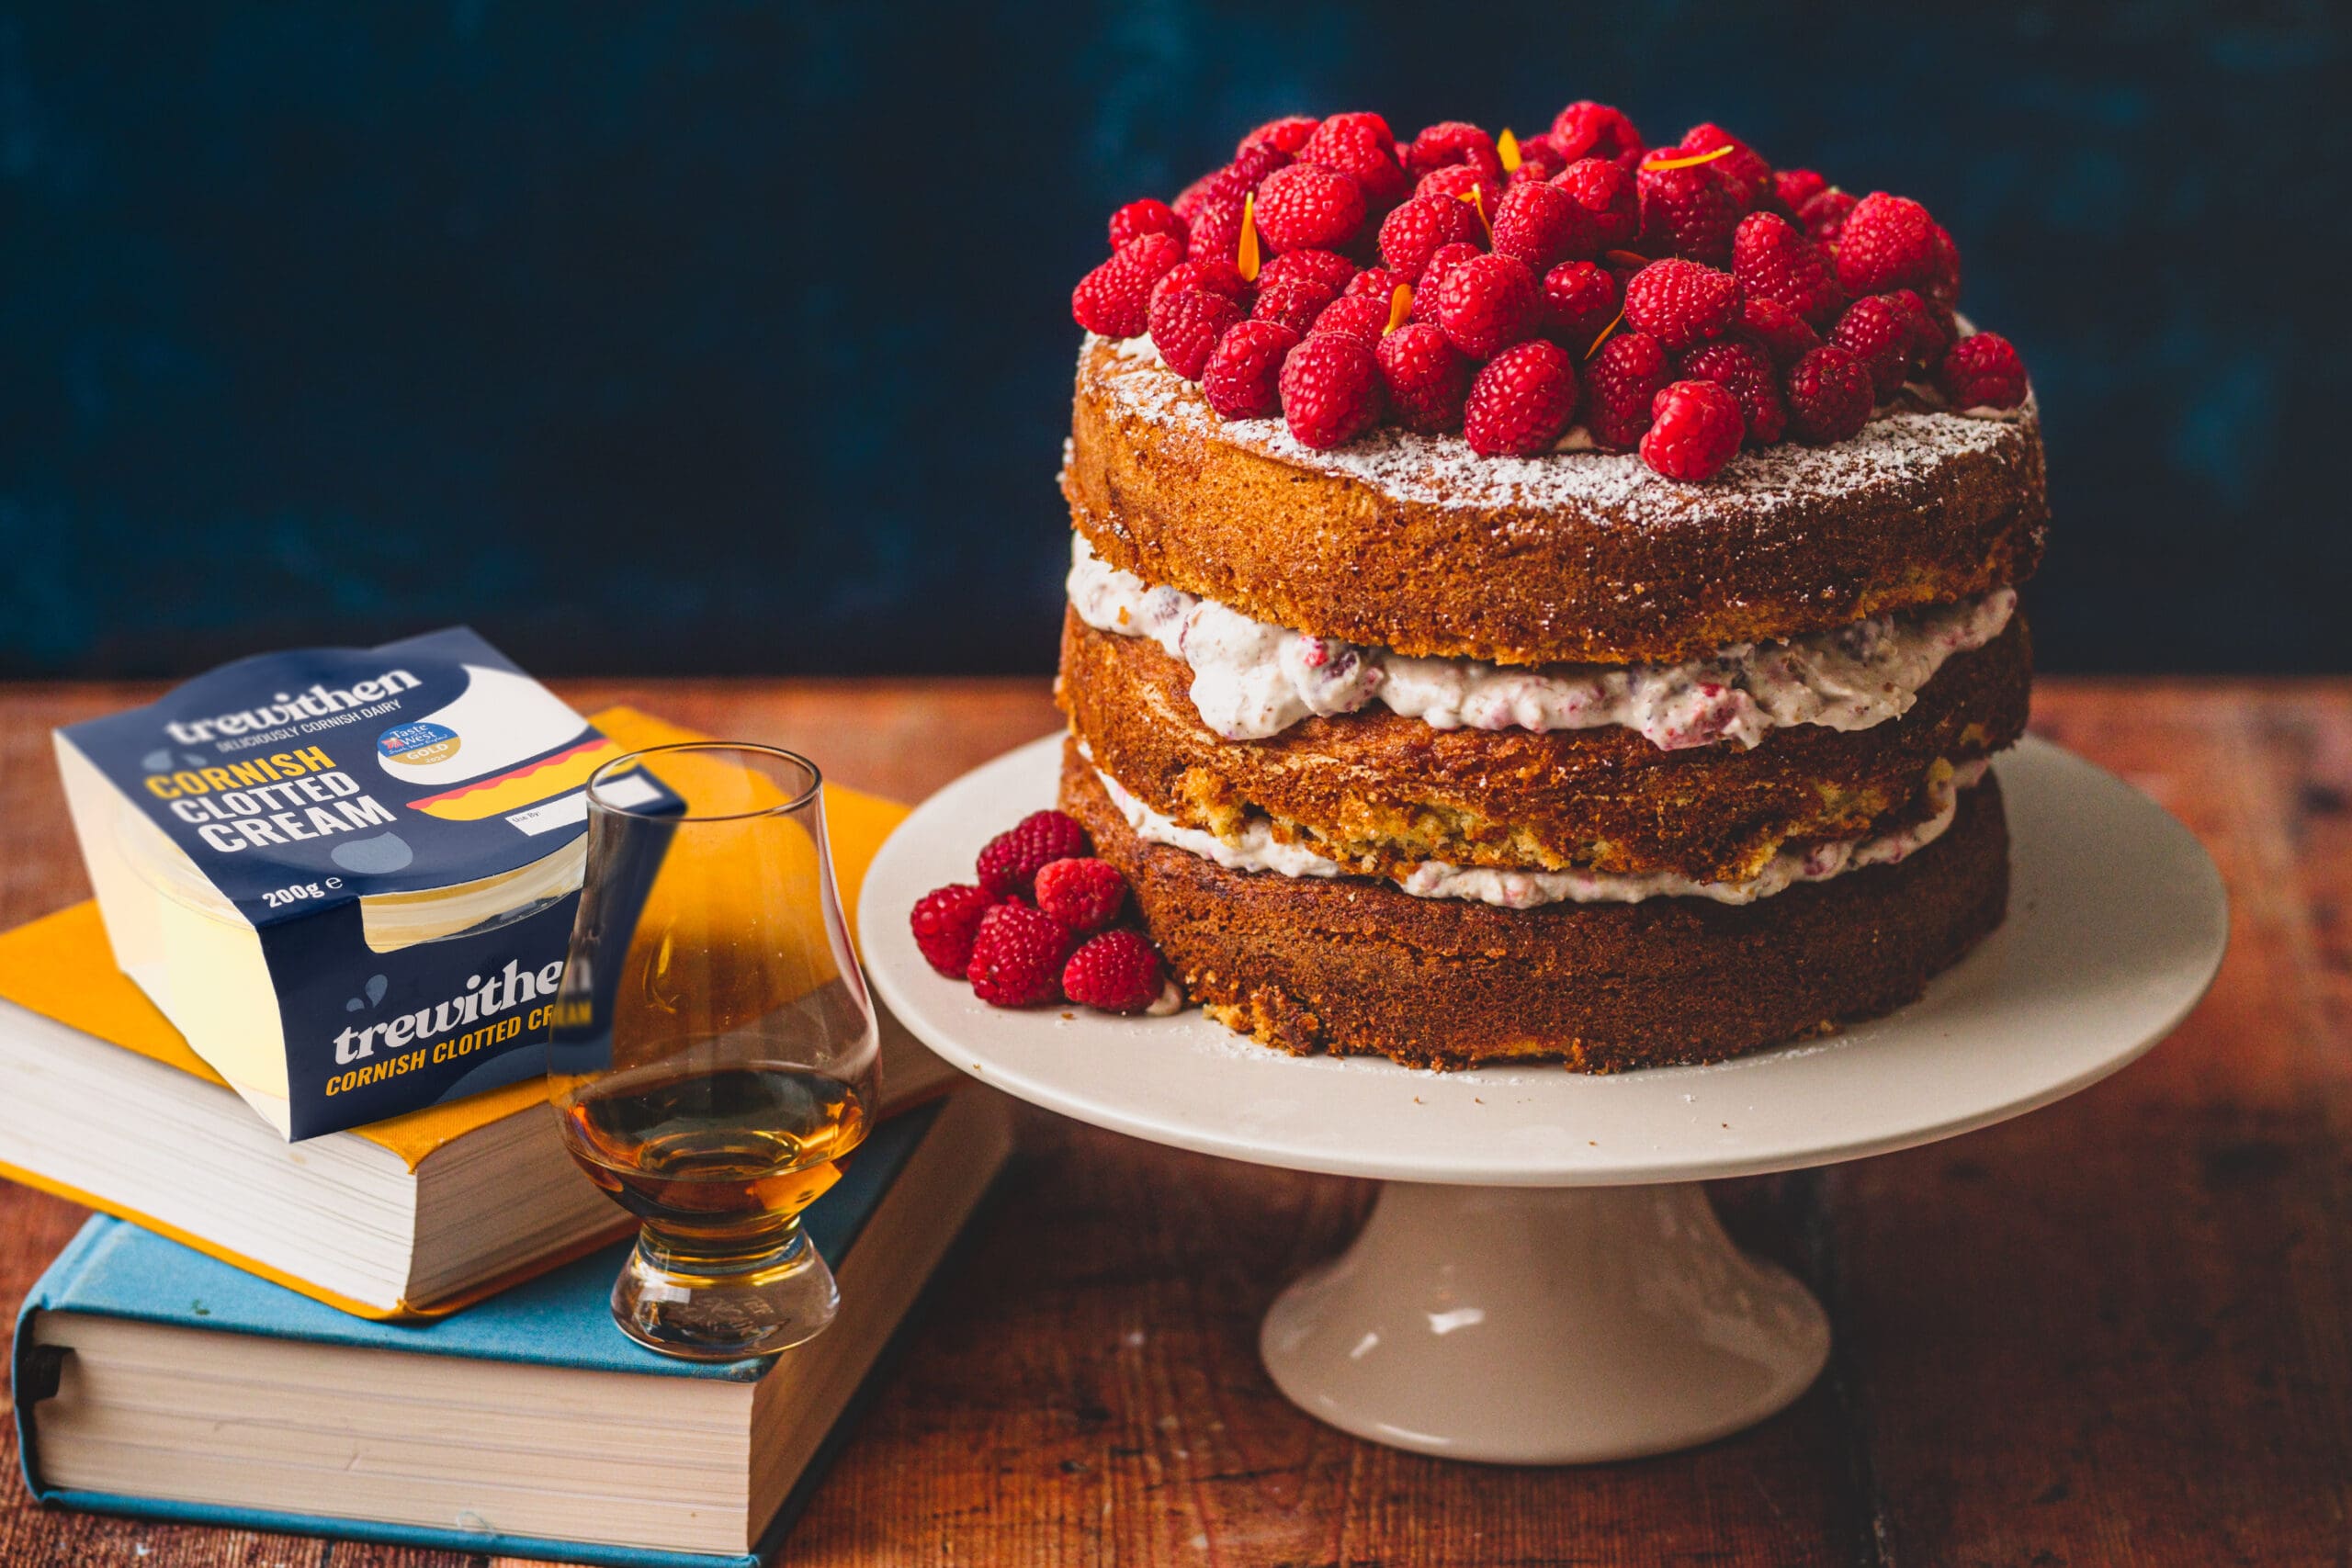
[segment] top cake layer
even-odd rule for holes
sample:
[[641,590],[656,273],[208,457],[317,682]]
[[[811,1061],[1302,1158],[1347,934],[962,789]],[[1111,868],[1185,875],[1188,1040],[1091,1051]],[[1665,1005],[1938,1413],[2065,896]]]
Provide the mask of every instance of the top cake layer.
[[1706,486],[1675,483],[1631,454],[1568,451],[1522,457],[1478,457],[1458,438],[1383,427],[1330,451],[1306,447],[1276,418],[1222,421],[1149,347],[1089,337],[1080,357],[1071,441],[1062,481],[1078,528],[1112,565],[1283,626],[1419,656],[1474,658],[1507,664],[1651,662],[1695,657],[1732,643],[1800,637],[1894,610],[1961,600],[2022,581],[2039,563],[2047,519],[2041,428],[2031,401],[2000,419],[1941,412],[1911,391],[1850,439],[1826,446],[1776,446],[1740,453]]

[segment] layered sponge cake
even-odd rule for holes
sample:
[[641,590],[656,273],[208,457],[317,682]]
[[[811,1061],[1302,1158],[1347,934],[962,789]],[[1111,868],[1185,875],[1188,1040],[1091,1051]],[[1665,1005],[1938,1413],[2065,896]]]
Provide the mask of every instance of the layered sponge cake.
[[[2031,657],[2016,590],[2040,559],[2046,521],[2040,427],[2013,350],[1957,318],[1958,253],[1916,202],[1849,196],[1708,126],[1653,152],[1617,112],[1583,104],[1524,143],[1450,121],[1399,146],[1375,115],[1273,122],[1171,208],[1138,202],[1113,220],[1114,255],[1073,298],[1084,340],[1062,483],[1074,530],[1057,694],[1069,721],[1060,802],[1128,882],[1141,917],[1187,994],[1233,1028],[1284,1051],[1371,1053],[1439,1068],[1544,1057],[1591,1071],[1713,1060],[1896,1008],[2001,921],[2007,894],[2007,832],[1989,760],[2023,728]],[[1304,186],[1337,212],[1298,212]]]

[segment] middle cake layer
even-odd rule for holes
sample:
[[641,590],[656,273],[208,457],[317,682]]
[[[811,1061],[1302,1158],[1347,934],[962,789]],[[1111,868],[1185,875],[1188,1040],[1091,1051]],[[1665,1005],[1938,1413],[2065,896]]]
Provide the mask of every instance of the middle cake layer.
[[1390,874],[1429,861],[1468,866],[1681,874],[1704,882],[1751,878],[1788,844],[1882,832],[1931,813],[1936,766],[1985,756],[2013,742],[2024,728],[2030,682],[2030,645],[2021,615],[1989,644],[1950,657],[1901,718],[1850,731],[1810,725],[1773,729],[1752,748],[1721,745],[1665,751],[1625,727],[1554,731],[1444,729],[1381,708],[1302,720],[1262,740],[1230,741],[1204,724],[1190,695],[1193,671],[1149,640],[1096,631],[1072,612],[1066,617],[1058,698],[1096,764],[1153,810],[1179,824],[1233,838],[1261,813],[1278,834],[1366,874]]

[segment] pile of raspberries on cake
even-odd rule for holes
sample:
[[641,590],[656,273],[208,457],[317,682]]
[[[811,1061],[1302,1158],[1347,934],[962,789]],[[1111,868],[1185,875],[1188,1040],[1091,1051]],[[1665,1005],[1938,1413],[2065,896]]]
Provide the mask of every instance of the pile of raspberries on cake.
[[1091,843],[1080,823],[1060,811],[1042,809],[990,840],[976,859],[977,884],[950,884],[923,896],[910,913],[912,933],[925,959],[943,975],[969,981],[978,998],[997,1007],[1019,1008],[1069,1001],[1113,1012],[1174,1011],[1182,996],[1167,979],[1161,957],[1147,935],[1122,919],[1132,912],[1126,882],[1114,866],[1091,856]]
[[1577,425],[1598,449],[1636,449],[1654,470],[1680,481],[1710,479],[1743,446],[1846,440],[1908,383],[1951,410],[2014,408],[2026,398],[2026,371],[2013,345],[1989,332],[1962,336],[1953,318],[1962,269],[1952,238],[1918,202],[1881,191],[1858,198],[1808,168],[1774,169],[1747,144],[1713,123],[1695,126],[1674,146],[1651,150],[1623,113],[1580,101],[1562,109],[1548,132],[1519,140],[1460,122],[1436,123],[1400,145],[1378,113],[1284,118],[1252,130],[1227,165],[1198,179],[1172,202],[1130,201],[1109,219],[1110,256],[1073,290],[1072,315],[1082,328],[1114,341],[1142,337],[1227,421],[1283,416],[1298,442],[1317,449],[1339,446],[1385,421],[1426,434],[1459,430],[1480,456],[1530,456],[1554,449]]

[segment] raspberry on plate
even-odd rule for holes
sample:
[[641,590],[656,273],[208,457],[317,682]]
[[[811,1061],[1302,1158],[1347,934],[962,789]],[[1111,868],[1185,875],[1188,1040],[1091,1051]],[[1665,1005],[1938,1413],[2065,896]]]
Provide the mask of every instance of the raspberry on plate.
[[1451,341],[1475,359],[1487,359],[1529,334],[1536,325],[1538,297],[1533,276],[1523,262],[1508,255],[1480,254],[1467,257],[1447,270],[1438,284],[1437,322]]
[[1826,344],[1804,354],[1788,372],[1785,386],[1792,431],[1803,440],[1818,446],[1846,439],[1858,433],[1868,421],[1872,405],[1872,386],[1868,368],[1847,349]]
[[1151,341],[1171,370],[1188,380],[1197,381],[1215,346],[1228,329],[1244,318],[1242,310],[1233,300],[1207,290],[1197,289],[1159,296],[1148,312]]
[[[1220,417],[1229,421],[1270,417],[1280,409],[1278,380],[1284,359],[1304,335],[1283,321],[1254,320],[1235,324],[1218,342],[1199,378],[1205,400]],[[1310,290],[1314,286],[1302,282],[1294,287]]]
[[998,901],[978,886],[956,884],[933,890],[915,904],[909,918],[912,934],[925,960],[942,975],[959,979],[967,977],[976,932],[986,912]]
[[1464,410],[1464,434],[1468,445],[1481,456],[1531,456],[1549,449],[1566,430],[1575,412],[1577,391],[1576,371],[1568,355],[1557,344],[1540,338],[1519,344],[1497,355],[1474,378]]
[[1586,371],[1585,423],[1600,445],[1619,450],[1633,449],[1650,426],[1654,399],[1672,379],[1672,364],[1664,347],[1652,335],[1636,331],[1620,333],[1609,339],[1590,362]]
[[1954,411],[1976,407],[2006,409],[2021,405],[2028,392],[2028,379],[2021,358],[2008,341],[1996,333],[1979,333],[1961,340],[1945,355],[1937,372],[1937,384]]
[[1385,334],[1376,345],[1375,357],[1384,380],[1389,405],[1406,428],[1432,434],[1459,426],[1474,366],[1436,327],[1426,323],[1408,323]]
[[1728,389],[1710,380],[1676,380],[1656,395],[1653,407],[1653,423],[1639,443],[1641,458],[1654,470],[1668,478],[1695,482],[1713,477],[1737,451],[1745,433],[1745,419],[1737,400]]
[[1321,450],[1340,446],[1371,427],[1377,420],[1384,401],[1381,378],[1371,344],[1351,333],[1316,332],[1291,351],[1278,378],[1281,407],[1292,434],[1305,446]]
[[1049,863],[1037,872],[1035,881],[1037,908],[1073,932],[1091,932],[1108,926],[1115,919],[1127,897],[1127,886],[1122,874],[1106,862],[1090,857],[1074,857]]
[[1665,348],[1679,353],[1724,334],[1739,318],[1740,288],[1732,275],[1691,261],[1670,258],[1653,262],[1640,270],[1626,284],[1623,296],[1626,321],[1635,329],[1654,335]]
[[1036,811],[989,840],[978,856],[976,866],[980,885],[998,898],[1029,895],[1036,870],[1054,860],[1089,854],[1091,846],[1084,829],[1072,818],[1056,809]]
[[1003,1009],[1036,1006],[1055,1000],[1060,994],[1059,976],[1070,941],[1069,933],[1058,921],[1027,904],[1014,901],[997,904],[979,920],[966,974],[979,999]]
[[1160,998],[1164,982],[1163,961],[1148,938],[1134,930],[1115,930],[1092,937],[1071,954],[1060,976],[1060,987],[1070,1001],[1106,1011],[1129,1014],[1144,1012]]

